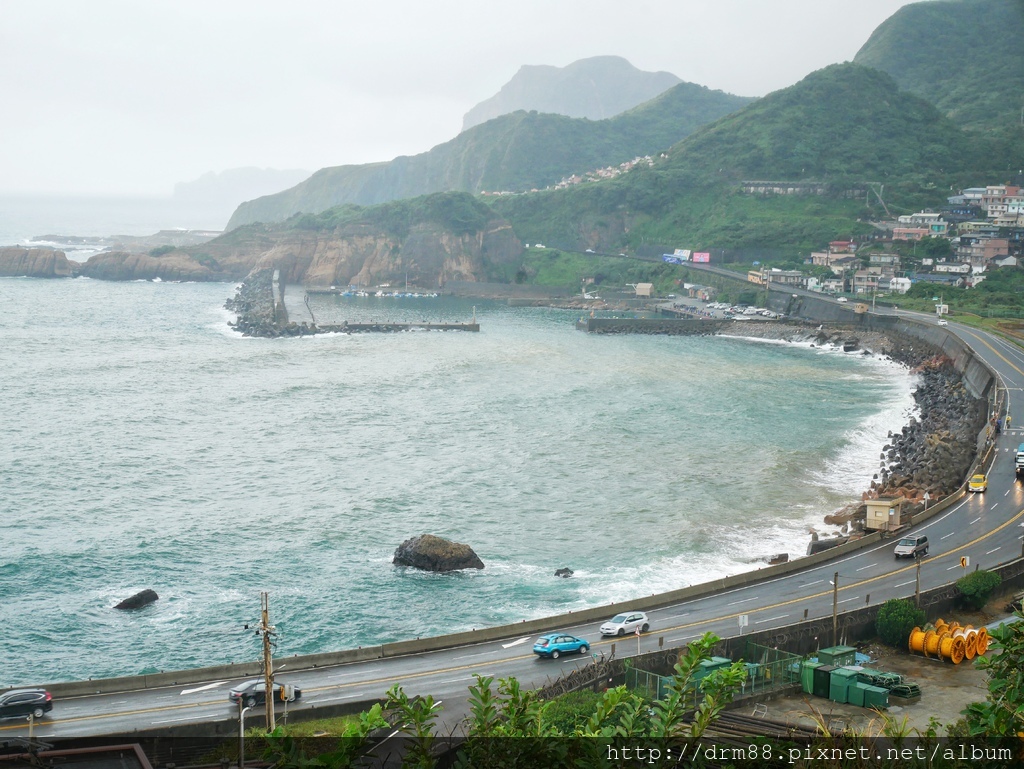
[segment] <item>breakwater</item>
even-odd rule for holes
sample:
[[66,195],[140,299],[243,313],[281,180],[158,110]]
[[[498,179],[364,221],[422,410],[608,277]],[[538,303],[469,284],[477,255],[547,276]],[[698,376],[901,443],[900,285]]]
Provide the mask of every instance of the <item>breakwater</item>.
[[703,319],[696,319],[664,317],[660,318],[581,318],[576,325],[577,329],[598,334],[640,334],[663,335],[701,335],[717,333],[728,322]]
[[289,320],[284,298],[285,285],[281,282],[279,270],[262,270],[250,274],[237,289],[236,295],[225,303],[226,309],[236,313],[236,320],[229,324],[245,336],[271,338],[304,336],[327,333],[393,333],[409,331],[462,331],[479,332],[480,328],[475,318],[471,322],[457,323],[430,323],[425,321],[412,323],[373,322],[363,323],[318,324],[305,321],[300,323]]

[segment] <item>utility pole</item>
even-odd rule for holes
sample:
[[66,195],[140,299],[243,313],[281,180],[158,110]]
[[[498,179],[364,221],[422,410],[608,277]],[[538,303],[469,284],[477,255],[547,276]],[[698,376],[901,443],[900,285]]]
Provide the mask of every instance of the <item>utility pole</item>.
[[271,635],[276,630],[269,623],[269,594],[261,591],[261,623],[259,631],[262,635],[263,647],[263,659],[265,687],[266,721],[268,733],[274,731],[276,725],[275,723]]
[[916,577],[915,600],[915,604],[917,608],[920,608],[920,584],[921,562],[921,558],[916,558]]
[[833,586],[833,646],[838,646],[837,635],[837,617],[838,595],[838,583],[839,573],[836,571],[834,575]]

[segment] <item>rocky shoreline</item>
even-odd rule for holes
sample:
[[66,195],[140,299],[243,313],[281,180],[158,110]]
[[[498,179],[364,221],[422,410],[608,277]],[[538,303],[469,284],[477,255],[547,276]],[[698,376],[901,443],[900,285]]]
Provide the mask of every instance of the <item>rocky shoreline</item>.
[[885,497],[904,497],[904,515],[910,515],[924,508],[926,493],[932,502],[956,491],[961,486],[977,455],[978,437],[985,426],[988,411],[985,400],[974,397],[966,387],[960,374],[943,352],[919,339],[890,333],[839,330],[786,323],[732,323],[721,331],[722,335],[836,346],[847,350],[882,356],[906,366],[918,375],[920,381],[913,394],[917,413],[898,435],[890,432],[889,441],[881,451],[879,469],[861,500],[825,517],[825,524],[856,527],[866,514],[863,500]]

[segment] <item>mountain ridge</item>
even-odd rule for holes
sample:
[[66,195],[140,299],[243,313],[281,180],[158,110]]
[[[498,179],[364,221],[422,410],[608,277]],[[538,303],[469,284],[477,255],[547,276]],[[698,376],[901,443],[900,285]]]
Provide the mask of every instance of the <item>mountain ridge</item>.
[[392,200],[444,191],[522,191],[554,185],[566,176],[616,164],[665,149],[700,126],[751,102],[749,97],[738,97],[694,84],[681,83],[644,104],[603,121],[521,111],[502,116],[458,134],[455,138],[419,155],[398,157],[391,161],[320,169],[305,181],[287,190],[241,204],[232,216],[226,229],[251,223],[281,221],[296,213],[316,213],[341,204],[374,205]]
[[596,56],[573,62],[564,67],[545,65],[523,65],[498,93],[471,108],[463,118],[463,131],[502,115],[521,110],[543,112],[593,120],[607,119],[650,100],[683,81],[672,73],[642,71],[623,58],[616,56]]

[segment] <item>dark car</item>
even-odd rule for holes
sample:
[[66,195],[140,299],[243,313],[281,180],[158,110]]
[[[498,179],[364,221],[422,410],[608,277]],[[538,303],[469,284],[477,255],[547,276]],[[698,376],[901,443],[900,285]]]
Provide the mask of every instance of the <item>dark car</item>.
[[[251,707],[261,704],[265,704],[266,698],[265,679],[253,679],[232,688],[229,692],[229,700],[235,704],[241,700],[246,707]],[[301,699],[301,689],[287,684],[283,685],[275,681],[273,684],[274,700],[278,702],[293,701]]]
[[44,714],[53,709],[52,697],[49,691],[41,689],[30,689],[10,690],[0,695],[0,718],[25,717],[31,716],[36,719],[42,718]]

